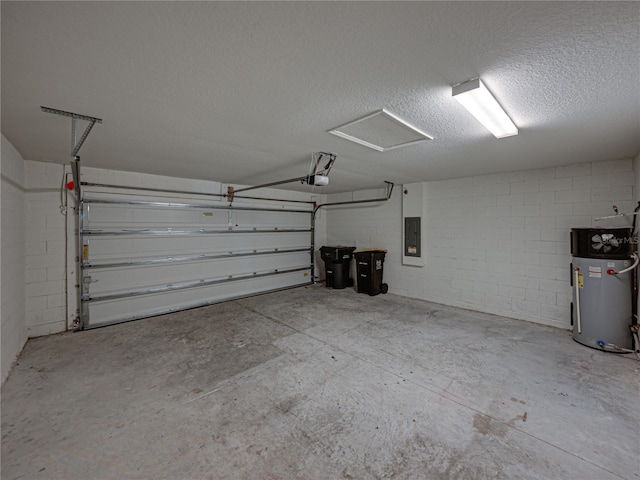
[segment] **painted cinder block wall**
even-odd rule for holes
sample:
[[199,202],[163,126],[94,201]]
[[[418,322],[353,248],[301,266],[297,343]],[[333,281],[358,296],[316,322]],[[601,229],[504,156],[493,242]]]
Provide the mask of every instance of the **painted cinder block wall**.
[[26,160],[24,164],[26,193],[25,210],[25,298],[27,331],[30,338],[60,332],[66,330],[66,280],[65,263],[66,241],[66,216],[61,208],[61,186],[65,173],[63,165],[50,163],[37,162]]
[[25,252],[24,207],[25,203],[23,159],[7,139],[2,135],[1,144],[1,172],[0,193],[1,197],[0,230],[0,320],[1,356],[0,377],[2,384],[27,339],[27,332],[25,316],[25,277],[24,260]]
[[[379,206],[335,208],[327,213],[327,243],[384,248],[388,250],[384,268],[384,278],[392,293],[569,329],[571,293],[569,279],[570,250],[569,233],[571,227],[629,225],[631,221],[618,219],[595,222],[595,217],[611,215],[614,203],[623,212],[632,212],[635,205],[633,187],[635,179],[632,158],[518,172],[426,182],[423,210],[423,231],[426,247],[424,268],[401,265],[402,237],[402,188],[396,188],[392,200]],[[345,200],[344,195],[330,196],[329,201]]]

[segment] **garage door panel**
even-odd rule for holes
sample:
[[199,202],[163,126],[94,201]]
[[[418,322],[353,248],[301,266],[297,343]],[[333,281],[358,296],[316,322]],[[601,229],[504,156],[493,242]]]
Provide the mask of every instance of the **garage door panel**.
[[288,249],[309,246],[310,234],[307,230],[303,232],[256,234],[249,235],[231,234],[180,236],[153,236],[147,235],[115,236],[111,237],[103,236],[93,236],[87,237],[87,260],[93,262],[104,262],[115,259],[149,258],[165,256],[180,256],[206,254],[242,253],[280,249]]
[[299,267],[308,267],[310,263],[310,256],[308,251],[288,254],[280,254],[260,256],[235,257],[219,260],[152,265],[139,265],[117,268],[100,268],[90,269],[90,280],[87,293],[93,296],[148,287],[153,287],[166,284],[166,279],[173,283],[186,282],[194,280],[210,280],[224,278],[230,276],[251,274],[256,271],[262,273],[278,269],[289,269]]
[[237,211],[234,217],[235,222],[234,225],[256,227],[262,227],[267,228],[273,226],[283,228],[287,227],[296,228],[304,228],[309,226],[308,212],[295,213],[291,213],[285,216],[278,212],[263,212]]
[[216,210],[212,208],[186,209],[120,205],[106,204],[93,204],[89,203],[87,208],[86,219],[90,228],[129,227],[144,228],[162,225],[185,228],[217,225],[218,226],[226,226],[229,222],[229,216],[225,210]]
[[90,328],[162,314],[235,299],[262,293],[305,285],[309,283],[308,272],[294,272],[275,276],[258,278],[193,289],[134,297],[101,302],[90,302],[87,306],[91,320],[84,328]]
[[313,219],[311,205],[276,205],[272,202],[228,205],[223,202],[205,202],[188,199],[152,197],[141,195],[85,191],[80,210],[78,247],[81,251],[78,328],[89,328],[217,302],[312,283],[313,261]]
[[309,246],[310,240],[310,235],[309,231],[289,233],[258,233],[250,235],[231,234],[180,236],[161,236],[139,235],[105,237],[107,236],[91,236],[86,239],[89,246],[87,250],[89,260],[97,262],[117,258],[143,258],[161,256],[165,256],[205,254],[219,254],[232,252],[243,253],[254,251],[264,251],[276,249],[288,249]]
[[193,207],[179,206],[184,204],[160,202],[165,206],[154,206],[152,201],[147,205],[137,205],[106,203],[97,203],[102,200],[89,200],[85,210],[85,227],[94,229],[125,228],[159,228],[163,227],[200,228],[211,226],[225,227],[246,226],[253,228],[258,227],[303,228],[308,226],[309,211],[287,211],[288,215],[283,215],[281,211],[261,211],[233,210],[217,205],[197,205]]

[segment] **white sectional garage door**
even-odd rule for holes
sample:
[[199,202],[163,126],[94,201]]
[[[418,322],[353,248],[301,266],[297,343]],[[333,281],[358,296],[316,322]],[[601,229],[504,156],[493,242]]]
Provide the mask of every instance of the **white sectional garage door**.
[[80,307],[76,328],[91,328],[283,289],[310,284],[313,278],[313,207],[303,202],[286,204],[264,201],[235,199],[232,205],[218,198],[143,192],[135,192],[104,188],[84,188],[82,198],[77,243],[81,256],[81,285],[78,292]]

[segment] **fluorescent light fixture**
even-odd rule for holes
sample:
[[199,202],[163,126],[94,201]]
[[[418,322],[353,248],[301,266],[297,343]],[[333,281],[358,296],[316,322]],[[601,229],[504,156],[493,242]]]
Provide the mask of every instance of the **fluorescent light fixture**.
[[452,92],[453,97],[459,102],[486,128],[497,138],[502,138],[518,134],[518,129],[483,83],[479,78],[475,78],[466,82],[453,86]]

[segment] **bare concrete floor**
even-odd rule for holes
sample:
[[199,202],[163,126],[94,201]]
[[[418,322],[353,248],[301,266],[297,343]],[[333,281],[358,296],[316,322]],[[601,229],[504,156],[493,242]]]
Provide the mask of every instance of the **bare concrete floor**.
[[30,340],[2,391],[2,479],[455,479],[640,479],[639,363],[632,357],[599,352],[573,342],[568,331],[387,295],[371,297],[348,290],[335,291],[313,286],[80,333],[70,333]]

